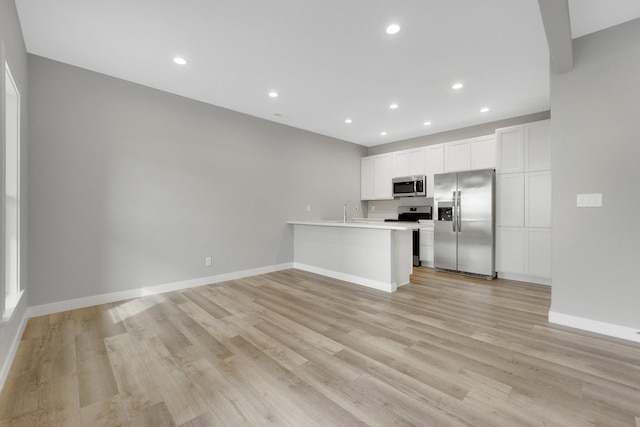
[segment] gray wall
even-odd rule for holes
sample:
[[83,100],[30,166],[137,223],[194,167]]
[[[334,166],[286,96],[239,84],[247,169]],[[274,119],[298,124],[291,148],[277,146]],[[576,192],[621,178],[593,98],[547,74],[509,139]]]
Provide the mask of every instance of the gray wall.
[[[28,109],[27,66],[27,56],[14,2],[2,0],[0,4],[0,40],[4,50],[0,54],[2,62],[1,76],[4,76],[4,59],[8,63],[21,95],[21,193],[22,197],[21,214],[21,267],[20,278],[23,288],[28,288],[27,265],[28,261],[27,254],[27,215],[28,211],[26,202],[27,198],[27,157],[28,139],[27,126],[28,120],[27,113]],[[0,326],[0,371],[8,359],[10,348],[19,331],[20,323],[24,315],[27,305],[27,295],[25,294],[11,321]],[[0,108],[2,117],[0,135],[4,135],[4,110]],[[0,173],[0,188],[4,188],[4,173]],[[4,224],[4,209],[0,209],[0,224]],[[4,269],[0,261],[0,277],[4,279]],[[4,159],[0,157],[0,166],[4,164]],[[4,106],[4,99],[0,99],[0,105]],[[1,88],[0,93],[4,97],[4,88]],[[0,141],[4,144],[4,136],[1,136]],[[4,254],[0,253],[0,259],[4,259]],[[4,149],[1,149],[0,156],[3,156]],[[0,81],[4,82],[2,77]],[[4,170],[2,166],[0,170]]]
[[[640,328],[640,282],[638,275],[640,228],[638,217],[640,210],[640,20],[636,20],[574,40],[574,70],[565,74],[551,75],[551,123],[553,182],[553,266],[552,311],[633,328]],[[580,193],[603,193],[603,208],[576,208],[576,196]]]
[[[344,202],[349,200],[352,210],[359,201],[359,165],[366,148],[216,107],[42,58],[29,55],[31,119],[30,180],[30,271],[31,283],[30,306],[292,262],[292,232],[287,219],[340,218]],[[213,256],[213,266],[204,266],[204,257]]]
[[373,155],[436,144],[441,143],[494,134],[496,129],[532,122],[549,119],[551,115],[549,111],[541,112],[512,118],[449,131],[423,136],[395,142],[369,147],[367,155]]

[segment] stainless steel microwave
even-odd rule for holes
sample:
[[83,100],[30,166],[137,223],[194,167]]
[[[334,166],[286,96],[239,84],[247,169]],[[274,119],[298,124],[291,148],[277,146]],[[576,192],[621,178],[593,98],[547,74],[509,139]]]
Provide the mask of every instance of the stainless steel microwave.
[[416,176],[398,177],[392,179],[393,195],[394,198],[407,197],[426,197],[426,175],[414,175]]

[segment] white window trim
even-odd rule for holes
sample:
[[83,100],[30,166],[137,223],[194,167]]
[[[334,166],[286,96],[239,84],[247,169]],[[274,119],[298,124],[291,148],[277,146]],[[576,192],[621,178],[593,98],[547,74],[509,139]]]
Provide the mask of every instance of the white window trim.
[[[24,293],[20,278],[20,266],[21,262],[20,257],[20,235],[21,227],[20,220],[21,204],[20,165],[21,137],[20,133],[21,113],[21,95],[17,85],[13,77],[8,63],[4,58],[4,46],[2,46],[2,63],[4,63],[4,72],[0,79],[2,98],[2,106],[1,110],[2,118],[2,138],[1,136],[3,158],[2,167],[2,174],[5,187],[3,191],[2,204],[2,261],[3,270],[2,281],[3,285],[0,294],[0,324],[6,323],[11,321],[16,309],[19,305]],[[17,175],[17,232],[16,263],[17,270],[16,270],[18,290],[10,295],[11,300],[7,301],[6,292],[7,283],[6,276],[7,267],[6,262],[6,157],[6,124],[7,96],[6,89],[8,82],[12,85],[17,95],[17,127],[16,131],[17,135],[16,171]]]

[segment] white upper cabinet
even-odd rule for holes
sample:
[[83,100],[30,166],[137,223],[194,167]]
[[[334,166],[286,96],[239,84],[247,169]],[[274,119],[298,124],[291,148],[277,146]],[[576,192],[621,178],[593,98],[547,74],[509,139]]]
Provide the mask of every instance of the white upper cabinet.
[[370,200],[374,198],[373,183],[373,157],[362,157],[361,160],[361,200]]
[[525,166],[527,171],[551,170],[551,155],[550,132],[550,120],[530,124],[525,127],[525,141],[526,145],[525,156]]
[[416,175],[421,175],[425,174],[425,150],[424,146],[419,148],[400,151],[393,153],[393,177],[398,177]]
[[470,143],[470,169],[474,170],[477,169],[482,169],[495,168],[496,164],[495,152],[496,150],[496,139],[494,134],[486,137],[474,138]]
[[450,142],[445,144],[445,172],[449,172],[479,169],[494,168],[496,163],[495,157],[496,145],[496,140],[493,134],[488,136],[480,137],[457,141]]
[[421,175],[426,174],[426,148],[424,147],[408,150],[409,155],[408,174],[406,175]]
[[391,183],[393,171],[393,157],[392,153],[361,158],[361,200],[377,200],[392,199],[392,183]]
[[500,129],[496,130],[497,142],[497,155],[498,173],[511,173],[546,170],[551,170],[550,134],[550,120],[542,121]]
[[495,135],[485,136],[409,149],[400,151],[365,157],[361,161],[361,200],[379,200],[392,199],[392,178],[406,176],[425,175],[427,182],[427,197],[434,197],[434,175],[445,172],[478,169],[494,168],[496,163],[496,142]]
[[498,143],[497,148],[497,153],[498,173],[512,173],[524,171],[524,130],[522,126],[518,126],[497,130],[496,134]]
[[450,142],[445,144],[445,172],[450,172],[461,171],[470,169],[471,161],[470,157],[471,155],[470,144],[468,140],[464,140],[460,141]]
[[427,197],[434,197],[434,174],[444,173],[444,144],[437,144],[435,145],[426,146],[425,164],[427,184]]
[[388,199],[392,199],[392,186],[393,164],[393,153],[383,154],[384,155],[373,156],[373,199],[379,200]]
[[392,177],[399,177],[408,175],[409,163],[409,153],[410,152],[406,151],[393,152],[393,172]]

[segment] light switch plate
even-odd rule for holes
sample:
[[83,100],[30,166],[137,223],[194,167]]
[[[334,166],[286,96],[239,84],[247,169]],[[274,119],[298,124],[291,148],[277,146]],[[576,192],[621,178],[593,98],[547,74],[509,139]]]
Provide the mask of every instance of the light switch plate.
[[577,194],[577,207],[602,207],[602,193],[596,193],[594,194]]

